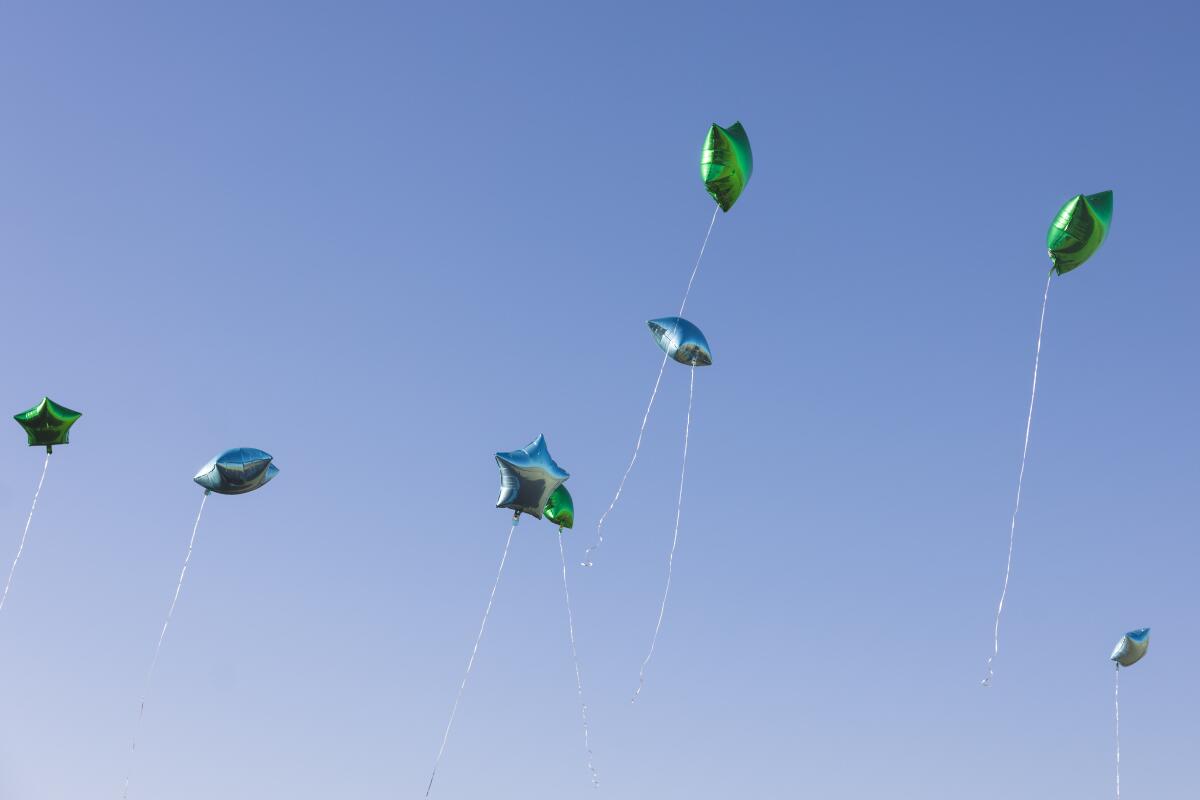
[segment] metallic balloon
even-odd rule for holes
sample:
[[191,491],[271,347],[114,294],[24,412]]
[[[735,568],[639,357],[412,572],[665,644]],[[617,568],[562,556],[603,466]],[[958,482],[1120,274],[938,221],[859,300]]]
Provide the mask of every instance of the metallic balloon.
[[544,508],[545,518],[554,524],[558,525],[560,529],[565,528],[569,529],[573,527],[574,511],[573,500],[565,485],[560,485],[551,495]]
[[752,153],[746,132],[740,122],[736,122],[727,129],[714,123],[709,130],[704,143],[700,164],[701,176],[707,190],[723,211],[728,211],[736,201],[751,177],[753,166]]
[[1060,276],[1083,264],[1099,247],[1105,238],[1111,223],[1113,208],[1113,191],[1107,191],[1092,195],[1077,195],[1066,202],[1054,219],[1047,234],[1047,250],[1057,272]]
[[499,452],[494,455],[500,471],[501,487],[496,507],[510,508],[518,514],[522,512],[541,519],[544,509],[551,496],[570,475],[561,469],[549,455],[543,435],[539,435],[534,441],[522,449],[510,452]]
[[1150,628],[1142,628],[1125,634],[1117,644],[1109,658],[1122,666],[1128,667],[1140,660],[1146,653],[1148,648]]
[[45,396],[37,405],[13,417],[26,432],[29,446],[45,446],[48,452],[52,452],[52,445],[64,445],[69,443],[69,429],[83,414],[61,406]]
[[280,471],[272,463],[272,456],[265,452],[254,448],[236,448],[225,451],[208,462],[194,477],[194,481],[209,491],[230,495],[246,493],[259,488],[271,480]]
[[704,335],[694,324],[680,317],[665,317],[648,321],[647,324],[658,345],[673,359],[680,363],[691,366],[707,366],[712,364],[712,356],[710,347]]

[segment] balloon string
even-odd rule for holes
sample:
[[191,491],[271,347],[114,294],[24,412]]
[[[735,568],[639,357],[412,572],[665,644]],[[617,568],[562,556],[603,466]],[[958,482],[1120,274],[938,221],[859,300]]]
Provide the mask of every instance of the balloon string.
[[608,508],[601,516],[597,524],[596,533],[596,541],[585,550],[584,559],[580,566],[591,567],[594,563],[590,555],[604,544],[604,538],[602,530],[605,522],[619,500],[625,484],[637,460],[650,413],[654,404],[665,368],[668,356],[664,353],[653,389],[640,427],[632,457],[623,475],[616,492]]
[[202,514],[209,494],[206,489],[198,511],[179,578],[146,675],[139,703],[139,709],[130,748],[130,765],[124,783],[122,797],[127,799],[132,770],[132,766],[136,750],[137,738],[144,715],[146,700],[167,631],[177,604],[192,555]]
[[647,667],[653,657],[658,637],[661,629],[672,579],[674,559],[678,540],[686,466],[694,390],[695,365],[691,369],[691,375],[684,447],[673,539],[668,559],[668,569],[666,582],[654,632],[648,653],[642,663],[639,675],[639,684],[630,700],[635,703],[644,685]]
[[492,609],[494,600],[517,524],[516,519],[510,528],[493,586],[489,598],[471,654],[451,711],[435,761],[425,795],[428,798],[447,744],[451,729],[471,671],[476,658],[477,652]]
[[[594,566],[590,555],[602,546],[604,541],[602,530],[608,515],[612,512],[620,497],[627,479],[637,460],[647,424],[658,391],[668,358],[667,354],[664,354],[652,392],[640,427],[632,457],[624,473],[609,507],[601,516],[597,524],[595,543],[586,549],[581,566],[588,567]],[[689,279],[677,316],[682,316],[714,225],[719,209],[719,205],[714,211],[700,250]]]
[[1119,676],[1120,664],[1117,662],[1115,673],[1114,703],[1115,709],[1116,756],[1116,799],[1120,800],[1120,738],[1119,715]]
[[0,610],[2,610],[8,596],[16,569],[24,548],[31,523],[47,472],[51,454],[48,448],[41,475],[34,496],[17,552],[12,564],[3,592],[0,596]]
[[577,651],[572,608],[568,585],[563,534],[560,526],[558,534],[561,564],[562,568],[561,573],[568,620],[568,628],[571,654],[573,659],[578,697],[580,702],[583,734],[585,748],[587,755],[587,766],[590,773],[593,786],[599,790],[598,774],[594,766],[594,757],[590,742],[590,737],[588,717],[588,707],[585,700],[581,676],[581,666]]
[[1019,474],[1015,503],[1010,525],[1010,537],[1006,569],[1002,592],[996,612],[994,626],[994,649],[987,663],[987,676],[980,682],[984,687],[990,686],[994,674],[993,663],[998,654],[999,646],[999,632],[1001,617],[1006,598],[1011,571],[1016,521],[1019,510],[1023,480],[1026,465],[1037,384],[1038,371],[1048,295],[1051,280],[1054,274],[1052,269],[1048,276],[1044,293],[1037,340],[1030,402],[1025,432],[1023,450]]
[[689,279],[677,316],[682,316],[685,307],[707,245],[716,220],[719,207],[714,208],[713,214],[692,272]]

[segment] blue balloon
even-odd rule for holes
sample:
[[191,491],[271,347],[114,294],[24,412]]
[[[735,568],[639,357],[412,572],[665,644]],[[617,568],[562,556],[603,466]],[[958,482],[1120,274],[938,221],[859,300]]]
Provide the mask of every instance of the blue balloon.
[[665,317],[648,321],[647,324],[658,345],[673,359],[680,363],[691,366],[707,366],[712,364],[712,356],[710,347],[703,333],[692,323],[680,317]]
[[1147,653],[1150,629],[1142,628],[1125,634],[1117,644],[1109,658],[1122,666],[1128,667],[1140,660]]
[[541,520],[545,505],[555,490],[570,476],[558,466],[548,453],[544,437],[540,435],[524,449],[508,452],[497,452],[495,456],[501,479],[500,493],[495,507],[513,509],[518,517],[522,511]]
[[280,471],[271,463],[273,458],[269,453],[253,448],[236,448],[225,451],[208,462],[194,477],[194,481],[209,491],[229,495],[242,494],[259,488],[272,479]]

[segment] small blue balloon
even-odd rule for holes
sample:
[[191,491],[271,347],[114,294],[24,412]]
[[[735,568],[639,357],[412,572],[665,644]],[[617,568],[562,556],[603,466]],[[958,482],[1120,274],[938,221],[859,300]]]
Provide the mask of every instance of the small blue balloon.
[[673,359],[680,363],[691,366],[707,366],[712,364],[711,350],[703,333],[692,323],[680,317],[666,317],[648,321],[647,324],[658,345]]
[[1148,648],[1150,628],[1142,628],[1125,634],[1117,644],[1109,658],[1122,666],[1128,667],[1140,660],[1146,653]]
[[194,481],[209,491],[229,495],[242,494],[259,488],[272,479],[280,471],[272,463],[272,455],[254,448],[236,448],[225,451],[208,462],[194,477]]
[[568,473],[560,468],[549,455],[544,437],[540,434],[532,443],[520,450],[496,453],[495,458],[500,471],[501,487],[496,507],[513,509],[518,514],[524,512],[541,520],[545,505],[555,490],[570,477]]

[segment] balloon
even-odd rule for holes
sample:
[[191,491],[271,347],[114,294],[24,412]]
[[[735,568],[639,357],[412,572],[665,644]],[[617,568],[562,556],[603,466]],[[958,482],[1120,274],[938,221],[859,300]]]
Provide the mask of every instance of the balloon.
[[1054,219],[1047,234],[1047,250],[1057,272],[1060,276],[1083,264],[1099,247],[1105,238],[1111,223],[1113,207],[1113,193],[1111,190],[1092,195],[1077,195],[1066,202]]
[[1148,648],[1150,628],[1142,628],[1125,634],[1117,644],[1109,658],[1122,666],[1128,667],[1140,660],[1146,653]]
[[573,500],[565,485],[560,485],[551,495],[544,508],[545,518],[551,522],[558,525],[560,529],[565,528],[569,529],[573,527],[574,511]]
[[702,332],[692,323],[680,317],[665,317],[648,321],[647,324],[658,345],[673,359],[680,363],[691,366],[707,366],[712,364],[712,354],[707,341]]
[[750,179],[753,167],[752,153],[746,132],[740,122],[736,122],[727,129],[714,123],[709,130],[704,143],[700,165],[701,177],[707,190],[723,211],[727,212],[734,204]]
[[271,480],[280,471],[272,464],[272,455],[254,448],[236,448],[225,451],[208,462],[194,477],[194,481],[209,491],[229,495],[246,493],[259,488]]
[[522,511],[541,520],[543,510],[554,491],[569,477],[568,473],[560,468],[549,455],[544,437],[540,435],[523,449],[510,452],[497,452],[495,456],[501,478],[501,487],[496,506],[513,509],[518,517]]
[[61,406],[45,396],[37,405],[13,417],[26,432],[29,446],[45,446],[48,452],[52,452],[52,445],[64,445],[69,443],[69,429],[83,414]]

